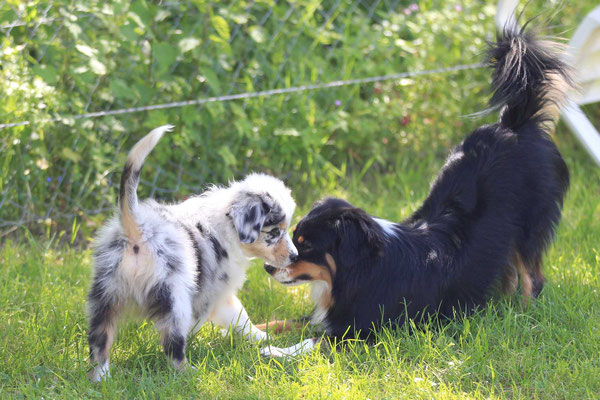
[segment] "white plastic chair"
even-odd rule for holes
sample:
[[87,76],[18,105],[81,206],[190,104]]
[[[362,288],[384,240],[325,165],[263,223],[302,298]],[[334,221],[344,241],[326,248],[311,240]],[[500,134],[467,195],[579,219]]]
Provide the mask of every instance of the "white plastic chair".
[[[575,82],[579,89],[571,94],[571,99],[561,114],[564,121],[596,163],[600,166],[600,134],[578,106],[600,101],[600,6],[589,13],[582,22],[569,42],[568,51],[564,57],[575,69]],[[515,21],[515,10],[518,6],[519,0],[499,0],[495,20],[497,27],[502,28]]]
[[579,87],[577,92],[572,94],[572,100],[562,112],[563,119],[599,166],[600,164],[600,134],[591,123],[579,107],[579,105],[594,103],[600,101],[600,5],[590,12],[579,26],[569,43],[569,51],[566,58],[575,68],[575,82]]

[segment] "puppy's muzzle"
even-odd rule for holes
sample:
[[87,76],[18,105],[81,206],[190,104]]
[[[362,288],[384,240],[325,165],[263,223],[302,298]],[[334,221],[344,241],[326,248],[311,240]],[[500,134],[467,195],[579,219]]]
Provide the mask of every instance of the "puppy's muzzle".
[[286,267],[282,268],[278,268],[265,263],[264,267],[265,271],[270,274],[272,278],[273,278],[280,283],[287,286],[291,286],[296,285],[303,282],[291,277],[289,269]]
[[265,271],[271,275],[273,275],[277,269],[277,268],[274,267],[270,265],[265,263],[264,266]]
[[285,259],[281,265],[280,264],[279,266],[277,262],[274,263],[275,265],[267,263],[264,264],[264,267],[267,272],[271,275],[277,270],[282,270],[284,269],[298,260],[298,254],[294,247],[289,252],[286,259]]

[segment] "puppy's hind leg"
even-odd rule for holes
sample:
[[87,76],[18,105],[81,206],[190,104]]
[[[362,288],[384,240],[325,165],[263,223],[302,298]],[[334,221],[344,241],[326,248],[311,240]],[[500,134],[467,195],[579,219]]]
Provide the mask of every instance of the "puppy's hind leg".
[[119,310],[117,304],[108,296],[103,291],[99,282],[97,280],[93,285],[88,298],[89,321],[88,338],[90,349],[90,355],[92,362],[96,364],[95,368],[90,372],[89,377],[91,380],[96,382],[110,377],[109,368],[109,357],[110,349],[114,339],[116,330],[116,321]]
[[152,306],[154,313],[153,317],[158,317],[156,325],[161,335],[161,343],[165,353],[173,365],[178,369],[183,370],[187,368],[188,364],[185,354],[186,343],[192,320],[191,302],[188,296],[182,295],[185,290],[181,290],[180,293],[174,293],[167,285],[163,283],[154,288],[151,293],[155,302]]
[[251,322],[247,312],[237,297],[233,295],[216,305],[216,306],[210,317],[210,320],[221,327],[233,329],[236,333],[243,337],[247,338],[251,341],[256,342],[267,339],[267,334],[256,327]]
[[161,332],[162,337],[161,341],[165,353],[175,367],[180,370],[184,370],[187,368],[188,364],[185,354],[187,332],[183,332],[175,326],[170,329],[166,329]]

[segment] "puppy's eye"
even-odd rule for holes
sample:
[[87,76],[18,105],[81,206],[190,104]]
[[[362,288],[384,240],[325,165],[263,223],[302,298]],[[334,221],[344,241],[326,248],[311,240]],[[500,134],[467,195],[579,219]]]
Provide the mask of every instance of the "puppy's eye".
[[272,236],[279,236],[281,232],[282,231],[278,228],[275,228],[267,232],[265,232]]

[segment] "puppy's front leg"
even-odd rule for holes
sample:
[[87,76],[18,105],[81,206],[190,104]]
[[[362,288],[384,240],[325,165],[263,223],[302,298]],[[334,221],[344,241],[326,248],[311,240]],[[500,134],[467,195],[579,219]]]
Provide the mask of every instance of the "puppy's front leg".
[[156,320],[155,324],[158,330],[161,334],[161,342],[165,353],[173,366],[180,370],[184,370],[188,368],[189,364],[186,358],[185,353],[187,338],[192,321],[192,311],[190,294],[183,290],[178,290],[165,284],[162,284],[152,291],[152,301],[156,304],[158,304],[156,313],[163,313]]
[[227,328],[231,327],[234,331],[241,336],[246,337],[251,341],[256,342],[267,339],[266,333],[255,327],[252,323],[246,311],[240,301],[236,296],[233,295],[217,305],[209,318],[212,322],[223,327]]

